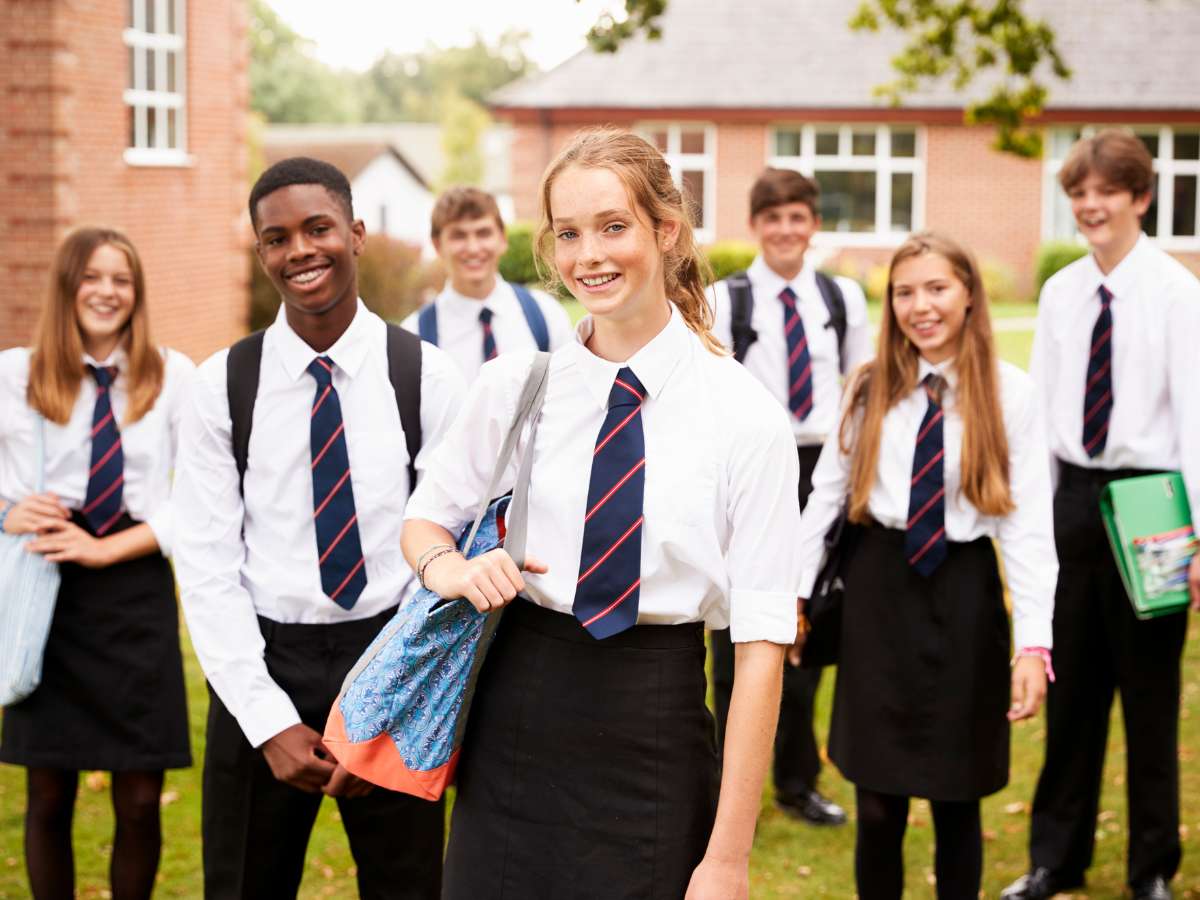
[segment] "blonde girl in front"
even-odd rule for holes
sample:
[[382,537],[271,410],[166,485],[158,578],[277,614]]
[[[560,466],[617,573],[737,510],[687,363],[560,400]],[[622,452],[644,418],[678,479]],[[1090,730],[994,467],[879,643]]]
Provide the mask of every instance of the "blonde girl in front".
[[[534,454],[525,573],[501,549],[468,561],[456,553],[440,555],[421,570],[426,585],[445,598],[465,597],[482,611],[508,605],[481,676],[466,734],[445,873],[445,897],[460,900],[584,897],[728,900],[748,897],[750,848],[778,710],[783,656],[796,631],[797,457],[784,410],[713,340],[703,267],[681,196],[660,153],[640,137],[610,128],[576,134],[548,168],[541,185],[540,258],[587,310],[573,343],[552,354],[547,396],[533,445],[517,448]],[[402,548],[413,565],[434,545],[451,543],[476,509],[532,359],[528,352],[486,363],[467,403],[409,504]],[[738,670],[722,770],[719,774],[712,718],[705,707],[704,624],[732,628]]]

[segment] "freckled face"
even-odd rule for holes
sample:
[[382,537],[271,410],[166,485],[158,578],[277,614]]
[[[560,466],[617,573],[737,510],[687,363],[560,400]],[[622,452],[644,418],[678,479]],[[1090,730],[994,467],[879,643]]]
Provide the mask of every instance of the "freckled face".
[[593,316],[622,320],[641,316],[666,301],[661,239],[672,239],[678,223],[662,222],[660,239],[645,212],[634,204],[618,174],[606,168],[570,166],[556,177],[550,190],[555,265],[567,289]]
[[892,309],[898,327],[926,360],[937,365],[957,355],[970,299],[968,288],[959,278],[948,260],[936,253],[926,252],[919,256],[908,258],[896,265],[892,273],[890,292]]
[[75,315],[82,335],[88,344],[116,344],[129,321],[136,301],[133,273],[128,259],[123,251],[111,245],[103,244],[94,250],[83,273],[75,298]]

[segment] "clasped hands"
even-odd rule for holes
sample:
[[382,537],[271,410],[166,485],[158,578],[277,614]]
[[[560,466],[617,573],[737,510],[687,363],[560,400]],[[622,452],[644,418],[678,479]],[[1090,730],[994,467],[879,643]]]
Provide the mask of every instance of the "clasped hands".
[[111,564],[112,560],[104,539],[94,537],[71,521],[71,513],[54,493],[43,493],[29,496],[13,505],[4,521],[4,531],[11,535],[32,534],[37,535],[26,547],[28,552],[41,554],[49,561],[58,563],[73,562],[89,568],[102,568]]

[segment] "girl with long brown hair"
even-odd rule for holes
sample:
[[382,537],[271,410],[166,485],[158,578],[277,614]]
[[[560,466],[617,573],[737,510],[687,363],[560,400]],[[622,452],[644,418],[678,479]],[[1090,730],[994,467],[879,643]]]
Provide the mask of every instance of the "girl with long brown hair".
[[80,770],[111,770],[115,821],[110,873],[114,898],[148,898],[152,893],[161,847],[159,804],[165,769],[191,765],[173,575],[166,559],[173,527],[168,501],[176,431],[193,365],[184,355],[155,347],[150,336],[144,278],[136,250],[122,233],[108,228],[84,227],[69,233],[58,250],[33,347],[0,352],[0,525],[9,535],[34,534],[26,548],[60,565],[61,583],[44,655],[41,682],[31,695],[4,710],[0,761],[27,767],[25,853],[34,898],[69,898],[75,893],[71,825]]
[[[1049,461],[1036,394],[1028,375],[996,357],[986,296],[978,268],[968,252],[944,236],[924,232],[908,238],[892,258],[876,357],[855,374],[839,431],[828,438],[813,477],[813,490],[801,525],[802,598],[810,595],[827,530],[843,506],[855,527],[846,565],[840,656],[830,740],[830,756],[857,789],[856,871],[858,894],[864,900],[895,900],[903,891],[902,845],[910,796],[931,800],[936,834],[937,895],[948,900],[978,896],[982,863],[979,799],[1008,783],[1010,722],[1035,715],[1046,690],[1056,565],[1051,525]],[[1010,634],[992,539],[998,542],[1012,599],[1016,662],[1009,676]]]
[[[784,410],[715,341],[704,291],[706,273],[680,193],[661,154],[641,138],[614,128],[577,134],[550,165],[541,184],[540,260],[587,309],[573,343],[552,354],[544,406],[533,440],[524,434],[517,453],[533,453],[527,539],[531,554],[522,573],[503,549],[469,560],[447,548],[479,504],[532,357],[512,353],[485,364],[459,417],[409,504],[401,546],[427,586],[445,598],[466,598],[481,611],[508,606],[479,679],[465,738],[445,873],[445,896],[454,900],[569,896],[729,900],[748,897],[748,858],[778,710],[783,654],[795,634],[795,554],[797,457]],[[738,670],[720,774],[712,719],[705,708],[704,624],[731,628]]]

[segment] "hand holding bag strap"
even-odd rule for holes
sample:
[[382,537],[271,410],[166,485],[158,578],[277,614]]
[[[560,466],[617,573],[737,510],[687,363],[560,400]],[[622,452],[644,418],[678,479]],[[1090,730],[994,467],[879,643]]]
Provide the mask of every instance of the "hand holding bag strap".
[[[544,399],[548,377],[550,353],[538,352],[534,358],[517,404],[513,420],[503,443],[491,477],[465,544],[470,547],[511,459],[526,420],[536,419]],[[531,472],[532,456],[532,431],[531,438],[521,462],[513,491],[513,498],[507,518],[508,535],[504,545],[519,567],[524,562],[528,484]]]

